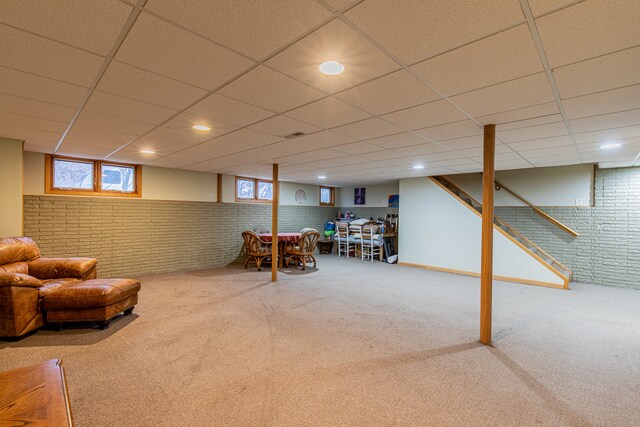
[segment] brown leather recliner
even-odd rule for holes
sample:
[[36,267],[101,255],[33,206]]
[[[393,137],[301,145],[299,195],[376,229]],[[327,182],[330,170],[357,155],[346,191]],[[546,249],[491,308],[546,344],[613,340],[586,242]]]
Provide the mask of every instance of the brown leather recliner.
[[84,280],[95,279],[97,271],[97,260],[93,258],[42,258],[38,246],[31,238],[25,237],[0,238],[0,337],[20,337],[42,326],[44,322],[42,308],[42,301],[45,296],[52,291]]

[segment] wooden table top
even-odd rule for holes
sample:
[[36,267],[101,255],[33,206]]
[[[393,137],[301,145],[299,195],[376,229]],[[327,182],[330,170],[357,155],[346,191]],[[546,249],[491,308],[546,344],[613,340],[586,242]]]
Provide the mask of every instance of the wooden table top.
[[73,426],[73,420],[69,403],[68,394],[61,360],[53,359],[39,364],[0,373],[0,425],[4,427],[13,427],[30,425],[39,426]]

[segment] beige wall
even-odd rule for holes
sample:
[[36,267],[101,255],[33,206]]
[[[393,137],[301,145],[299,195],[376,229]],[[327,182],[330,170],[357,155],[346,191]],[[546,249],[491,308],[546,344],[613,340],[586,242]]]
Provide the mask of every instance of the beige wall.
[[4,138],[0,138],[0,237],[9,237],[22,235],[22,211],[23,201],[22,197],[23,185],[23,141]]
[[378,185],[366,185],[341,188],[336,202],[336,206],[345,207],[355,207],[354,202],[354,190],[356,188],[365,187],[365,205],[357,205],[360,207],[388,207],[388,196],[391,195],[399,194],[399,183],[394,184]]
[[[217,198],[217,174],[147,166],[142,167],[142,199],[155,200],[215,202]],[[24,195],[44,195],[44,167],[45,157],[44,153],[24,152]]]
[[[496,171],[496,180],[536,206],[589,206],[593,204],[594,167],[590,164],[504,171]],[[477,200],[482,202],[482,179],[480,174],[449,175],[450,179]],[[520,201],[505,191],[495,191],[495,206],[525,206]]]

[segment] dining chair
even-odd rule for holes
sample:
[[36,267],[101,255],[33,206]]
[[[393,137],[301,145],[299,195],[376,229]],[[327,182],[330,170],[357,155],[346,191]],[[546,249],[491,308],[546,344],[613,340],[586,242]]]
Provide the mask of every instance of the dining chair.
[[334,238],[338,245],[338,255],[340,258],[344,254],[348,259],[352,246],[355,250],[355,245],[352,239],[349,239],[349,227],[348,223],[336,222],[336,232]]
[[376,235],[378,228],[377,226],[364,226],[361,231],[361,257],[364,262],[365,258],[373,262],[375,256],[380,256],[381,248],[380,246],[379,235]]
[[296,266],[300,263],[302,264],[302,270],[305,270],[307,261],[313,261],[314,268],[316,268],[316,260],[313,254],[314,254],[320,234],[317,230],[310,230],[305,232],[301,235],[297,245],[288,245],[286,251],[286,268],[292,260],[296,260]]
[[243,240],[244,239],[247,256],[245,263],[245,269],[247,268],[249,261],[254,261],[257,267],[258,271],[261,271],[261,266],[265,259],[272,259],[272,251],[271,242],[265,242],[260,238],[258,234],[251,230],[247,230],[242,233]]

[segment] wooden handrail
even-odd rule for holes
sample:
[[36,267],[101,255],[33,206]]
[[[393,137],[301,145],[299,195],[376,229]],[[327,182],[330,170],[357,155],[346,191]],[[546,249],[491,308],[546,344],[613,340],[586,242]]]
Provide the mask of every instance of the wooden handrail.
[[569,234],[575,237],[579,236],[579,233],[578,233],[541,210],[502,184],[495,180],[495,187],[496,191],[503,189],[528,206],[537,214],[548,221]]

